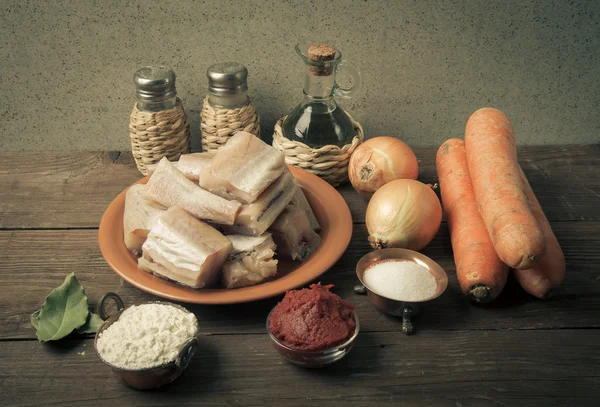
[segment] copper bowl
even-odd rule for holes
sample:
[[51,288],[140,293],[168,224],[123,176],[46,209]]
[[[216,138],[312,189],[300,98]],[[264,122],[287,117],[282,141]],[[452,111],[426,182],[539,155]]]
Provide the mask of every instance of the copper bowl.
[[[97,331],[94,341],[94,349],[96,354],[101,361],[112,369],[113,373],[128,386],[137,389],[145,390],[157,388],[164,385],[172,382],[180,376],[186,368],[193,356],[198,345],[198,327],[193,337],[186,340],[180,347],[176,359],[163,364],[148,368],[138,369],[125,369],[115,366],[103,359],[98,350],[97,345],[98,338],[103,331],[118,320],[125,308],[122,300],[116,293],[108,293],[103,296],[98,305],[98,313],[105,321]],[[109,316],[105,308],[105,305],[108,299],[112,299],[116,302],[118,311],[114,314]],[[174,307],[191,314],[187,309],[176,304],[158,301],[151,301],[143,304],[160,304]]]
[[[438,297],[446,290],[448,282],[448,278],[446,273],[440,265],[428,257],[418,252],[409,249],[393,248],[386,248],[373,251],[362,257],[357,264],[356,269],[356,274],[362,285],[355,288],[356,293],[366,293],[371,303],[380,311],[386,314],[394,316],[402,317],[402,329],[404,333],[409,334],[413,333],[414,329],[412,322],[411,317],[419,312],[421,305]],[[406,261],[416,263],[424,267],[432,274],[436,281],[437,285],[435,293],[430,297],[417,301],[405,301],[386,297],[375,291],[364,282],[364,275],[366,270],[376,264],[384,261]]]

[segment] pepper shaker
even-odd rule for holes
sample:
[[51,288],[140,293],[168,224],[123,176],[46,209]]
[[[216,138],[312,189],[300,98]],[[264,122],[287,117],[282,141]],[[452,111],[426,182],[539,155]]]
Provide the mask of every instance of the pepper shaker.
[[227,142],[229,138],[239,131],[243,130],[260,137],[260,119],[253,104],[247,94],[248,87],[247,82],[248,70],[244,65],[233,62],[227,62],[211,65],[206,72],[208,80],[208,94],[204,100],[201,115],[201,121],[200,128],[202,140],[202,151],[215,151]]
[[175,83],[176,77],[175,72],[168,67],[160,66],[147,66],[135,72],[133,79],[136,90],[136,101],[130,116],[129,129],[132,151],[137,167],[143,175],[147,175],[147,166],[158,162],[161,158],[166,157],[171,161],[178,159],[180,155],[190,152],[190,130],[188,120],[181,101],[177,96]]

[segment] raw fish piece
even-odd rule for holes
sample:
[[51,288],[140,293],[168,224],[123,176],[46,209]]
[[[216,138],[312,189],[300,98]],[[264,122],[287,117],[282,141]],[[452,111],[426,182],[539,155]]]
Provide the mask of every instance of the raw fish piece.
[[[193,153],[181,155],[178,161],[172,161],[171,163],[187,178],[197,184],[199,178],[199,174],[208,167],[214,154],[212,153],[202,152],[204,153]],[[152,175],[158,165],[159,164],[151,164],[146,167],[149,175]]]
[[294,206],[288,205],[271,226],[270,229],[273,233],[273,238],[277,246],[279,255],[288,255],[294,260],[298,259],[302,261],[308,257],[320,242],[320,236],[314,232],[310,225],[307,215],[301,210]]
[[175,281],[181,284],[195,288],[209,287],[217,283],[221,274],[221,267],[232,249],[232,243],[218,231],[205,223],[195,218],[179,207],[173,206],[157,217],[144,244],[142,257],[138,261],[139,267],[146,271]]
[[230,226],[224,226],[222,229],[229,234],[240,234],[257,236],[262,235],[275,220],[291,200],[298,188],[297,183],[290,171],[286,168],[283,174],[265,190],[255,202],[248,204],[244,204],[235,221],[234,225]]
[[305,212],[307,216],[312,229],[315,231],[319,231],[321,228],[305,195],[301,187],[298,187],[296,193],[289,204],[295,206]]
[[145,194],[148,185],[139,184],[135,184],[127,190],[125,199],[123,225],[124,229],[124,238],[125,244],[130,251],[137,255],[141,253],[142,246],[146,238],[154,218],[164,212],[167,208],[152,200],[146,199]]
[[275,249],[276,247],[270,233],[266,233],[256,237],[240,235],[231,235],[226,237],[232,242],[233,248],[231,253],[223,266],[222,285],[226,288],[238,288],[260,284],[264,281],[276,275],[278,261],[274,259]]
[[[155,171],[158,166],[159,163],[153,163],[155,164],[150,164],[146,166],[147,175],[151,176]],[[176,168],[178,168],[179,164],[179,161],[177,160],[169,162]]]
[[229,139],[226,144],[217,150],[211,162],[210,171],[203,171],[199,178],[199,185],[205,189],[225,198],[238,200],[244,203],[253,203],[269,185],[283,173],[285,166],[284,157],[281,152],[268,145],[253,134],[243,131],[239,131]]
[[177,169],[182,172],[185,177],[189,179],[195,183],[198,183],[199,177],[202,172],[210,168],[211,161],[214,153],[196,153],[192,154],[187,154],[180,156]]
[[238,213],[241,208],[241,204],[236,201],[230,201],[206,191],[183,176],[183,174],[166,159],[166,158],[162,158],[155,171],[148,181],[147,197],[152,199],[167,207],[175,205],[180,206],[192,215],[200,219],[210,220],[218,223],[232,225]]

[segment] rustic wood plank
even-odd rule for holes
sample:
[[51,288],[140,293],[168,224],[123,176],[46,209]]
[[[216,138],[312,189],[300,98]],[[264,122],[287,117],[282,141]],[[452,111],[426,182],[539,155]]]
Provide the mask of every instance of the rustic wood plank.
[[559,330],[555,331],[424,332],[419,336],[407,337],[400,333],[361,333],[354,348],[348,356],[336,364],[321,370],[305,370],[285,363],[271,347],[266,335],[202,336],[200,346],[188,368],[179,380],[159,391],[147,392],[134,391],[123,386],[95,356],[92,340],[72,341],[43,345],[33,341],[4,342],[0,348],[0,355],[6,368],[0,370],[0,393],[5,404],[19,406],[57,404],[67,406],[92,405],[136,405],[159,406],[175,405],[250,406],[280,405],[293,406],[322,405],[375,406],[417,406],[432,405],[455,406],[548,406],[595,406],[600,396],[600,330]]
[[130,153],[108,152],[106,153],[0,153],[0,228],[52,228],[97,227],[101,217],[110,202],[126,187],[142,177],[136,168]]
[[[97,227],[103,212],[114,197],[126,187],[140,178],[130,153],[107,152],[103,153],[0,153],[0,228],[68,228]],[[571,220],[600,220],[600,214],[595,204],[600,194],[600,178],[597,173],[600,166],[600,145],[581,145],[577,146],[526,146],[519,148],[520,161],[550,221]],[[434,163],[435,148],[416,148],[415,152],[420,161],[420,179],[425,182],[436,182]],[[366,204],[353,190],[349,184],[339,189],[350,206],[355,223],[363,223]]]
[[[509,282],[502,296],[492,305],[485,307],[475,307],[459,295],[447,230],[445,225],[424,252],[437,261],[448,271],[450,282],[447,292],[427,308],[418,319],[418,328],[422,330],[477,329],[535,329],[600,327],[600,222],[560,222],[553,225],[566,256],[568,268],[565,284],[556,294],[556,298],[546,301],[536,300],[523,293],[514,281]],[[122,281],[105,263],[97,246],[97,230],[56,230],[30,231],[17,230],[13,231],[0,231],[0,285],[4,288],[0,300],[0,338],[35,338],[28,316],[39,308],[45,297],[53,288],[59,285],[68,273],[75,271],[93,304],[105,291],[117,291],[129,305],[157,299]],[[365,331],[394,331],[400,328],[400,321],[380,314],[371,306],[366,297],[354,295],[352,288],[356,283],[355,266],[360,257],[369,252],[370,248],[366,242],[367,232],[364,225],[355,225],[354,237],[348,249],[340,261],[322,277],[321,282],[336,284],[335,292],[355,303]],[[204,331],[212,333],[254,333],[262,331],[265,317],[278,298],[240,306],[187,306],[199,316]]]

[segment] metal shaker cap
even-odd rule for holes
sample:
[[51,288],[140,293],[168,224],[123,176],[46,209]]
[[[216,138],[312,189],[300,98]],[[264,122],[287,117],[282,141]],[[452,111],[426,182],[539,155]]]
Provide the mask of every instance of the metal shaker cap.
[[247,82],[248,70],[244,65],[233,62],[216,63],[207,69],[207,76],[209,85],[208,89],[210,93],[216,96],[221,96],[238,94],[248,91]]
[[175,83],[176,77],[175,72],[168,67],[162,66],[147,66],[136,71],[133,78],[133,81],[136,87],[136,96],[138,100],[147,101],[160,101],[171,98],[176,96],[176,90]]

